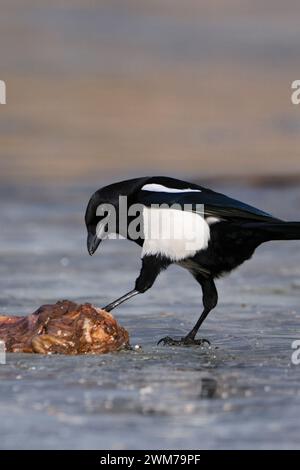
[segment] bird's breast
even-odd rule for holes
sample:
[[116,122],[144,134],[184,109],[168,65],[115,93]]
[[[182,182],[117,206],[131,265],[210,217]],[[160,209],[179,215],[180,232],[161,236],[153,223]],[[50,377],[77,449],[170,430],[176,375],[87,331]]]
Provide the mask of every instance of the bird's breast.
[[143,223],[144,239],[142,255],[162,255],[174,261],[177,261],[194,256],[196,252],[207,248],[210,238],[210,229],[208,224],[202,216],[192,212],[167,208],[154,208],[144,207],[143,212]]

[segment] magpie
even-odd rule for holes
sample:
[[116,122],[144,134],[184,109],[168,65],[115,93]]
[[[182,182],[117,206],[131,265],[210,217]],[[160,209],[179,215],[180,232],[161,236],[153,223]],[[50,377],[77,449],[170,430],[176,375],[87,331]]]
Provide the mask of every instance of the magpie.
[[[138,244],[142,249],[141,259],[142,263],[140,273],[136,280],[134,289],[103,308],[109,312],[122,303],[137,295],[145,292],[152,287],[158,275],[173,263],[189,271],[202,289],[203,310],[196,324],[187,335],[179,339],[168,337],[162,338],[159,343],[174,345],[184,345],[203,344],[204,339],[196,339],[197,332],[210,311],[217,306],[218,296],[214,280],[233,270],[251,257],[258,246],[265,242],[276,240],[300,240],[300,222],[287,222],[249,205],[199,185],[164,176],[153,176],[132,179],[115,183],[104,187],[95,192],[90,199],[86,210],[85,221],[88,234],[87,245],[89,254],[93,255],[104,238],[110,237],[113,232]],[[136,212],[128,210],[126,223],[121,223],[122,215],[120,211],[121,197],[126,199],[128,208],[138,205],[139,211],[139,223],[135,223],[138,235],[131,233],[128,229],[135,220]],[[110,225],[113,213],[115,218],[115,225]],[[172,235],[176,230],[177,236]]]

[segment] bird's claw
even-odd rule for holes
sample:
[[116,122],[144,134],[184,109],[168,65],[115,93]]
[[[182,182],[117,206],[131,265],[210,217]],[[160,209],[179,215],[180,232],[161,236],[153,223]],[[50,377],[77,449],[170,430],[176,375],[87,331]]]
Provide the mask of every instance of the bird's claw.
[[190,337],[186,336],[179,339],[174,339],[168,336],[163,338],[162,338],[158,341],[157,345],[161,344],[171,346],[192,346],[196,345],[198,346],[202,346],[206,344],[210,345],[210,342],[206,339],[201,339],[203,338],[198,339],[194,339]]

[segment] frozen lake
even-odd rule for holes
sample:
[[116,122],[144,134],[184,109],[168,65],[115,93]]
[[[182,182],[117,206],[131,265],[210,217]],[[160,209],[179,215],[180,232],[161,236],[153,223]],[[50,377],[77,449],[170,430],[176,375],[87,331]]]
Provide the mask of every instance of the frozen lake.
[[[95,357],[74,357],[7,354],[7,365],[0,365],[0,440],[2,449],[22,449],[181,448],[299,448],[300,396],[300,367],[291,363],[292,341],[300,338],[300,242],[274,242],[259,248],[254,258],[228,277],[218,281],[219,305],[204,324],[200,335],[211,340],[211,348],[188,347],[176,348],[156,346],[157,340],[166,335],[183,335],[192,327],[201,309],[201,292],[188,273],[176,266],[163,273],[151,290],[116,309],[114,313],[122,325],[130,331],[132,345],[141,344],[142,352],[126,352]],[[95,186],[41,187],[31,188],[1,185],[0,278],[0,313],[30,313],[44,303],[53,303],[60,299],[67,298],[78,302],[89,301],[102,306],[131,289],[139,270],[139,248],[129,242],[112,240],[103,244],[99,252],[92,258],[87,255],[83,217],[86,204]],[[219,186],[215,188],[287,219],[300,219],[300,187],[286,188],[243,188]]]

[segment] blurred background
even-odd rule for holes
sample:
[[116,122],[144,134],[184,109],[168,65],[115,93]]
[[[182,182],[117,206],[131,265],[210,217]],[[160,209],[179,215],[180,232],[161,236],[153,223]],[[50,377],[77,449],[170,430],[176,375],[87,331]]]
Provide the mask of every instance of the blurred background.
[[300,3],[296,0],[228,0],[224,1],[206,0],[97,0],[2,0],[0,20],[0,78],[7,83],[7,106],[0,106],[0,176],[2,180],[29,183],[103,180],[145,174],[171,174],[197,178],[231,176],[236,177],[283,176],[300,174],[300,108],[291,104],[291,82],[300,78],[300,30],[299,25]]

